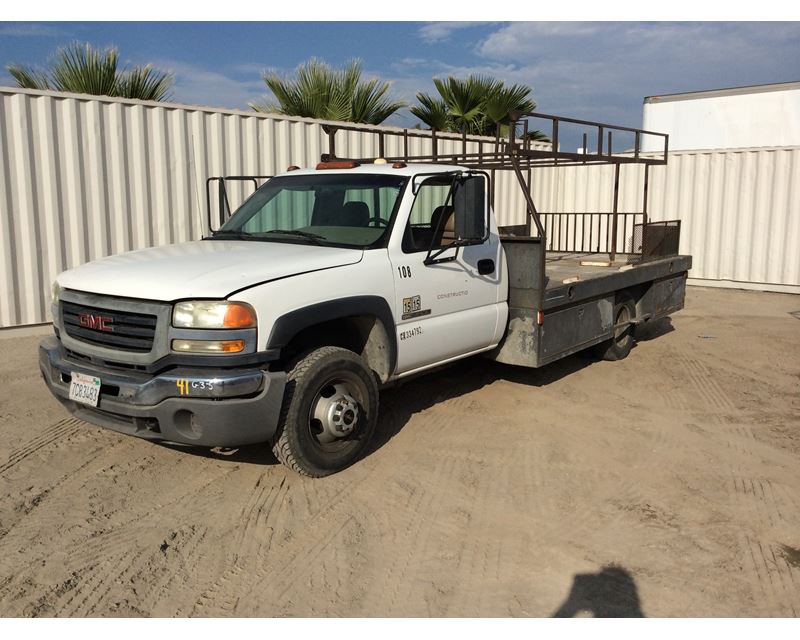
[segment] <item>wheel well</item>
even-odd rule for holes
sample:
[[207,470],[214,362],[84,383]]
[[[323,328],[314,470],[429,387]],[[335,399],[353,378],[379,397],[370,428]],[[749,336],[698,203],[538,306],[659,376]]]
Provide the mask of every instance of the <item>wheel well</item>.
[[643,303],[643,298],[652,284],[651,282],[646,282],[631,286],[621,291],[617,292],[616,301],[619,302],[621,298],[630,297],[634,302],[636,317],[640,317],[644,314]]
[[382,321],[374,315],[354,315],[324,321],[305,327],[294,335],[281,351],[281,364],[285,364],[302,353],[324,346],[335,346],[347,349],[360,355],[375,373],[381,382],[385,382],[394,370],[394,358],[388,333]]

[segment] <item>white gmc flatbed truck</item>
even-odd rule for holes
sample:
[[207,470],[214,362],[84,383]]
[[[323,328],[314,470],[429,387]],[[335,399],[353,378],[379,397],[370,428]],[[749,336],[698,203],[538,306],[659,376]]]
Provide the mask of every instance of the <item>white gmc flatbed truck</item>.
[[[635,246],[630,252],[600,251],[548,250],[547,233],[527,191],[528,217],[537,227],[499,229],[491,205],[491,178],[465,151],[463,164],[450,164],[434,150],[428,164],[408,158],[342,160],[328,154],[315,170],[291,170],[265,181],[214,233],[199,241],[135,251],[98,260],[61,273],[53,285],[52,315],[55,333],[40,344],[40,368],[47,386],[71,413],[89,422],[145,439],[208,447],[233,447],[269,441],[278,460],[300,473],[317,477],[341,470],[363,455],[377,426],[380,387],[477,353],[516,366],[539,367],[588,347],[605,359],[623,359],[632,348],[634,325],[658,319],[683,307],[690,256],[647,254],[647,247]],[[576,154],[533,152],[512,137],[493,148],[521,178],[534,157],[568,160]],[[630,155],[609,155],[605,161],[623,162]],[[481,163],[492,155],[481,150]]]

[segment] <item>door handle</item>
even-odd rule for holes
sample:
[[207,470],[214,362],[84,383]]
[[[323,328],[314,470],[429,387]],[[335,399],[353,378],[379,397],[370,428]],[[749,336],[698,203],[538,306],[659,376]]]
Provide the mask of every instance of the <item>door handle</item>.
[[483,259],[478,261],[478,275],[488,275],[494,273],[495,269],[495,265],[494,260],[490,259]]

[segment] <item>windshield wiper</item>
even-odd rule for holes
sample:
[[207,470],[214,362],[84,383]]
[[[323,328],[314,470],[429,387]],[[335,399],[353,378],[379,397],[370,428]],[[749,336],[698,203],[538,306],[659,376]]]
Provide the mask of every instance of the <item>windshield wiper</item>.
[[273,229],[275,230],[270,230],[264,233],[273,234],[280,234],[292,236],[296,236],[306,238],[310,240],[315,241],[315,244],[319,244],[320,239],[321,241],[327,239],[321,235],[303,231],[299,230],[295,230]]
[[211,236],[207,237],[207,239],[213,239],[222,237],[227,238],[243,240],[250,240],[259,239],[253,234],[245,231],[224,229],[226,230],[219,230],[212,232]]
[[263,234],[277,234],[300,237],[308,240],[315,244],[320,244],[320,240],[325,240],[325,237],[317,234],[298,230],[287,230],[281,229],[271,230],[257,234],[239,230],[226,229],[217,231],[205,239],[229,239],[259,241],[267,241]]

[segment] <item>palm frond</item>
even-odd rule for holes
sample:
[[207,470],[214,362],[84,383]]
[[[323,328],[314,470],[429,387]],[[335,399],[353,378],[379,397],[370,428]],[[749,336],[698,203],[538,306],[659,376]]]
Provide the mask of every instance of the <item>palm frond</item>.
[[161,101],[170,99],[169,91],[174,81],[173,74],[156,70],[150,65],[136,67],[120,75],[117,81],[116,94],[120,97],[135,99],[155,101]]
[[422,92],[415,94],[419,105],[410,106],[410,112],[425,124],[431,128],[441,131],[449,131],[451,127],[450,117],[445,101],[439,98],[433,97],[425,93]]
[[260,102],[256,101],[248,102],[248,106],[253,110],[260,113],[281,113],[280,109],[280,105],[273,102],[268,102],[264,101]]
[[434,78],[434,84],[447,107],[452,127],[454,131],[472,133],[481,114],[481,108],[483,99],[482,88],[478,83],[461,80],[451,76],[444,80],[438,78]]
[[501,86],[497,88],[486,96],[483,109],[484,114],[491,123],[508,123],[508,116],[511,111],[532,111],[536,108],[536,103],[527,97],[531,91],[529,87],[515,84],[510,87],[505,87],[501,82]]
[[485,75],[473,74],[464,79],[453,77],[432,79],[440,98],[433,98],[425,93],[417,93],[418,104],[409,108],[412,114],[433,128],[484,135],[494,135],[499,125],[502,130],[507,130],[509,112],[514,110],[531,111],[536,108],[536,104],[529,96],[531,88],[525,85],[517,84],[506,86],[504,81]]
[[[321,119],[379,124],[405,105],[402,101],[392,100],[387,96],[391,84],[376,79],[362,80],[361,61],[351,60],[342,69],[337,69],[318,59],[312,58],[307,62],[297,67],[294,78],[284,77],[273,71],[263,74],[263,80],[278,101],[269,107],[283,114]],[[265,108],[265,104],[251,103],[250,107],[257,110]]]
[[117,85],[117,71],[119,56],[117,49],[112,47],[102,51],[95,49],[89,44],[74,43],[66,47],[59,49],[51,65],[50,73],[53,85],[59,90],[70,92],[98,95],[115,96]]
[[111,47],[101,51],[88,43],[75,42],[67,46],[59,49],[51,59],[47,71],[36,71],[20,65],[9,65],[8,70],[20,87],[40,89],[53,89],[66,92],[160,101],[169,99],[169,91],[174,81],[172,74],[156,70],[150,65],[135,67],[129,70],[119,70],[119,54],[117,48]]
[[391,85],[387,82],[382,82],[376,79],[358,83],[353,89],[351,96],[351,121],[373,124],[379,124],[405,105],[403,101],[391,99],[388,95]]
[[46,90],[51,88],[47,74],[25,66],[14,64],[7,65],[7,70],[19,87],[30,89]]
[[551,142],[551,139],[543,131],[539,130],[533,130],[528,132],[527,136],[521,136],[522,138],[537,142]]

